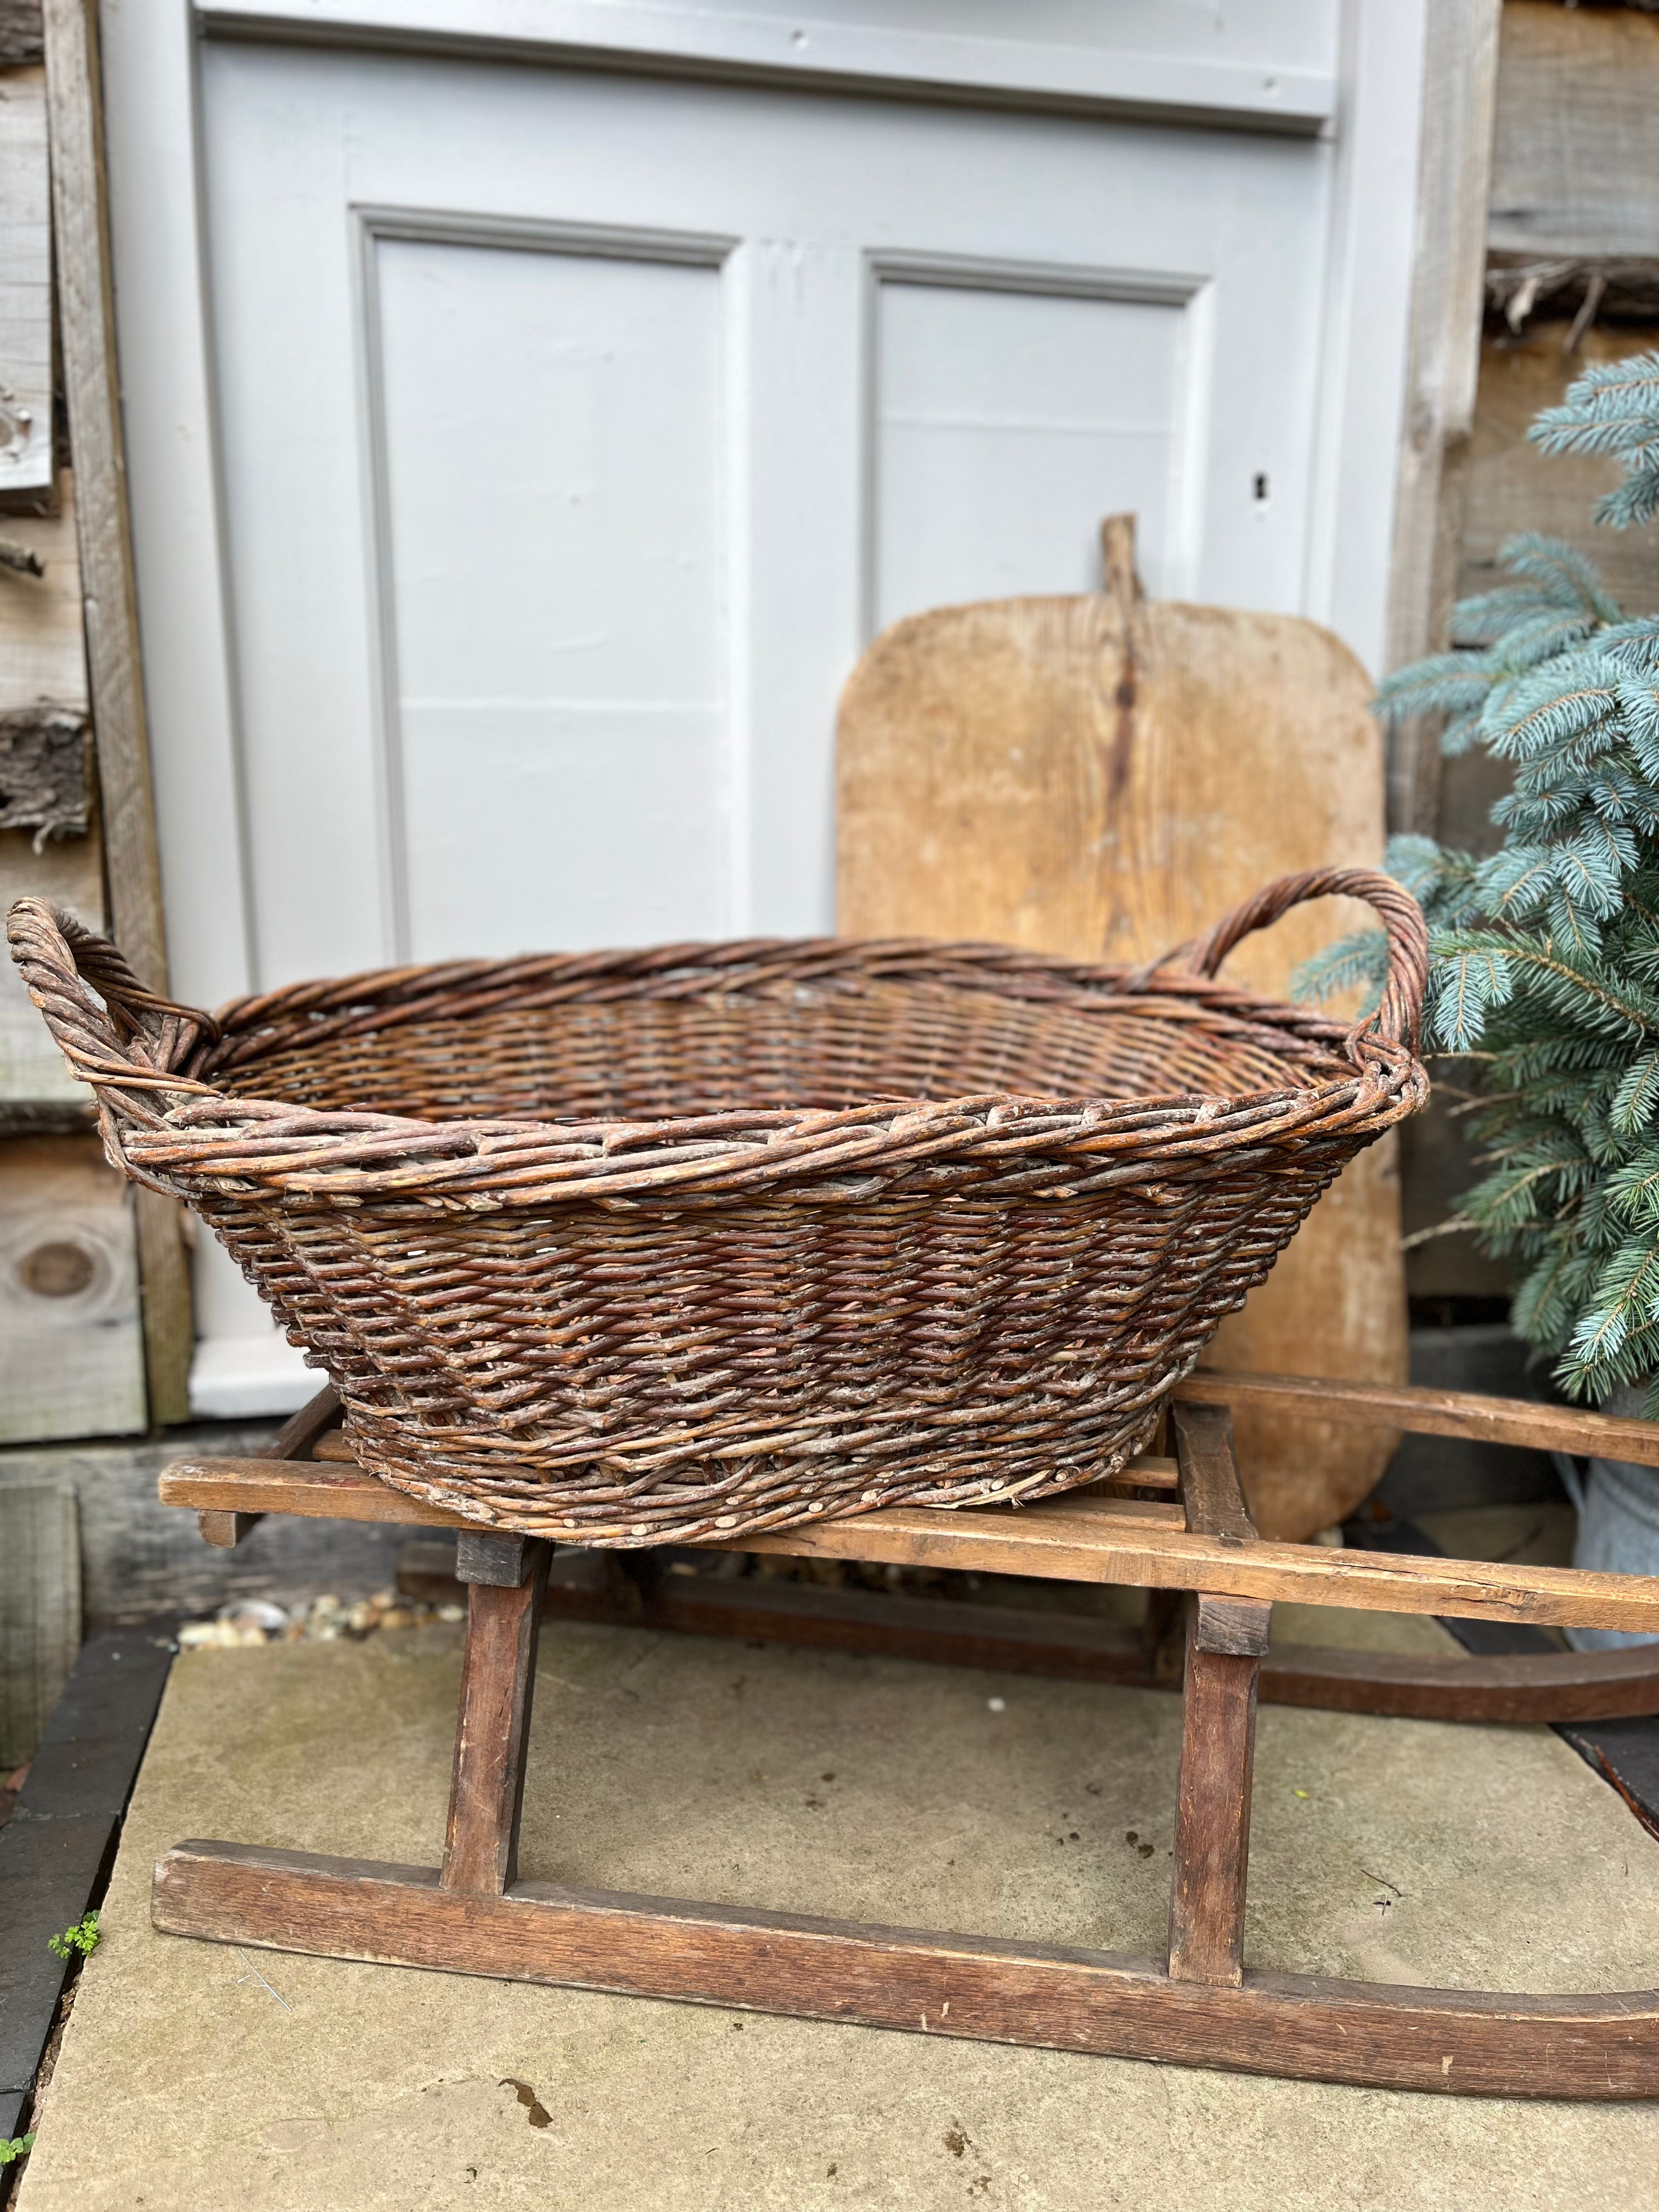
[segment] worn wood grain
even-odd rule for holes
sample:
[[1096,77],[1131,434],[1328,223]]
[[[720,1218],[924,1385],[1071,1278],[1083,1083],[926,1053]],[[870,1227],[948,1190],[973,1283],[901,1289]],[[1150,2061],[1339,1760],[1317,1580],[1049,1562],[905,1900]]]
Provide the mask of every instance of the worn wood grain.
[[82,1606],[76,1500],[67,1484],[0,1486],[0,1769],[10,1769],[30,1759],[73,1667],[81,1640]]
[[[1396,668],[1444,647],[1462,536],[1484,305],[1486,226],[1491,185],[1502,0],[1430,0],[1427,15],[1407,382],[1395,486],[1386,653],[1388,668]],[[1432,834],[1437,818],[1440,769],[1437,723],[1419,717],[1391,738],[1388,775],[1390,829]]]
[[1659,1655],[1651,1646],[1589,1653],[1559,1651],[1440,1658],[1287,1644],[1276,1646],[1263,1662],[1258,1695],[1265,1702],[1378,1715],[1504,1724],[1542,1723],[1648,1717],[1659,1712]]
[[339,1398],[331,1383],[326,1384],[281,1425],[269,1449],[268,1456],[278,1462],[308,1461],[320,1440],[338,1425],[342,1411]]
[[[1574,544],[1594,561],[1622,606],[1637,614],[1659,611],[1659,567],[1650,532],[1608,530],[1591,519],[1595,502],[1622,479],[1623,469],[1614,459],[1546,453],[1527,438],[1528,428],[1539,412],[1562,401],[1567,386],[1587,366],[1651,349],[1659,341],[1659,327],[1591,327],[1567,350],[1570,321],[1554,315],[1529,322],[1519,334],[1491,334],[1483,344],[1469,471],[1468,497],[1457,586],[1459,597],[1485,592],[1504,580],[1497,558],[1502,546],[1522,530],[1534,529]],[[1455,819],[1460,831],[1488,848],[1498,834],[1486,818],[1486,806],[1508,785],[1509,768],[1478,751],[1468,757],[1485,765],[1491,785],[1479,810],[1467,805]],[[1447,764],[1442,812],[1469,773],[1461,758]],[[1659,48],[1659,17],[1650,25],[1656,46]],[[1652,159],[1659,189],[1659,143]]]
[[499,1895],[515,1880],[539,1623],[552,1547],[543,1540],[531,1543],[523,1580],[517,1587],[481,1583],[471,1584],[441,1882],[446,1889]]
[[204,1542],[215,1548],[232,1549],[242,1542],[264,1518],[262,1514],[206,1510],[198,1514],[198,1531]]
[[[1024,1509],[975,1511],[899,1507],[784,1531],[702,1543],[699,1547],[1032,1575],[1042,1577],[1376,1610],[1518,1620],[1545,1626],[1584,1625],[1659,1632],[1659,1579],[1260,1541],[1248,1546],[1168,1526],[1167,1511],[1153,1502],[1066,1497]],[[456,1528],[468,1525],[356,1471],[309,1462],[281,1468],[258,1459],[174,1462],[159,1479],[161,1502],[196,1510],[257,1510]]]
[[1175,1492],[1179,1485],[1175,1459],[1162,1455],[1146,1454],[1130,1462],[1121,1475],[1083,1486],[1076,1495],[1108,1495],[1140,1491]]
[[344,1466],[319,1461],[276,1465],[259,1455],[175,1460],[161,1470],[156,1490],[161,1504],[198,1511],[246,1511],[460,1529],[471,1525],[447,1509],[432,1506],[390,1487],[348,1462]]
[[1654,118],[1659,108],[1659,18],[1621,7],[1566,9],[1551,0],[1509,0],[1503,9],[1488,243],[1496,249],[1546,258],[1601,254],[1652,255],[1659,243],[1659,155],[1656,151]]
[[0,0],[0,67],[12,68],[40,63],[43,54],[40,0]]
[[1174,1980],[1238,1984],[1242,1980],[1259,1659],[1205,1650],[1197,1639],[1198,1607],[1189,1606],[1184,1689],[1182,1745],[1176,1821],[1169,1944],[1169,1972]]
[[[96,744],[111,926],[124,954],[147,988],[166,992],[167,963],[149,738],[143,686],[113,316],[95,0],[46,0],[43,12],[62,373],[76,466],[77,528],[89,696]],[[173,1200],[143,1188],[136,1195],[150,1417],[161,1424],[186,1419],[193,1326],[181,1212]]]
[[455,1565],[456,1578],[465,1585],[493,1585],[517,1589],[522,1584],[538,1540],[514,1534],[467,1531],[458,1534]]
[[[665,1577],[629,1603],[611,1587],[549,1589],[545,1611],[551,1617],[826,1649],[1067,1679],[1176,1690],[1182,1673],[1160,1673],[1139,1630],[1094,1617],[769,1579],[733,1579],[711,1575]],[[1257,1684],[1260,1702],[1395,1717],[1509,1723],[1630,1717],[1659,1713],[1659,1652],[1651,1649],[1443,1658],[1286,1643],[1273,1646],[1263,1659]],[[432,1581],[419,1592],[437,1601],[459,1595],[457,1584]]]
[[146,1397],[131,1199],[128,1185],[106,1163],[95,1136],[81,1134],[0,1139],[0,1444],[99,1435],[132,1434],[147,1426]]
[[[477,1530],[481,1524],[395,1489],[361,1469],[336,1437],[325,1435],[316,1446],[313,1462],[277,1467],[263,1455],[179,1460],[164,1468],[158,1486],[161,1503],[203,1510],[224,1510],[289,1512]],[[1181,1505],[1163,1498],[1146,1499],[1091,1489],[1066,1493],[1033,1509],[1093,1525],[1103,1518],[1149,1528],[1182,1528],[1186,1519]],[[779,1545],[776,1534],[752,1532],[732,1539],[729,1546],[708,1539],[708,1548],[760,1549]],[[814,1549],[822,1533],[834,1524],[827,1522],[783,1533],[799,1535],[801,1550]],[[867,1527],[884,1520],[883,1515],[858,1516],[858,1526]],[[1010,1513],[998,1508],[999,1525],[1015,1525]],[[961,1516],[912,1508],[951,1522]]]
[[[307,1460],[319,1439],[337,1425],[341,1412],[338,1396],[329,1383],[286,1420],[262,1456],[276,1462]],[[205,1510],[198,1513],[199,1532],[205,1543],[218,1548],[234,1548],[244,1540],[265,1517],[258,1511]]]
[[[1376,865],[1383,842],[1382,738],[1368,711],[1369,678],[1334,636],[1299,619],[1141,599],[1121,548],[1111,558],[1119,588],[1095,597],[1019,599],[940,610],[896,624],[866,651],[842,695],[838,754],[838,927],[843,933],[991,939],[1089,959],[1149,959],[1184,941],[1276,874],[1316,865]],[[1216,1344],[1224,1364],[1404,1382],[1407,1350],[1394,1146],[1388,1139],[1352,1163]],[[1372,1487],[1388,1459],[1387,1440],[1253,1411],[1239,1422],[1238,1457],[1255,1518],[1266,1533],[1300,1539],[1340,1516]],[[1358,908],[1323,901],[1240,946],[1226,972],[1282,995],[1296,963],[1359,921]]]
[[[59,473],[56,514],[7,516],[3,531],[37,554],[46,570],[41,579],[0,578],[0,712],[27,709],[46,699],[75,713],[86,711],[87,691],[72,475]],[[105,927],[101,838],[95,820],[88,836],[47,842],[37,852],[31,832],[0,830],[0,908],[25,895],[44,897],[96,930]],[[86,1086],[73,1078],[9,960],[0,964],[0,1101],[82,1106],[88,1097]]]
[[[80,709],[42,701],[24,708],[0,710],[0,828],[28,831],[33,842],[86,836],[91,821],[90,744],[86,717]],[[3,629],[0,627],[0,651],[3,651]]]
[[1096,1952],[520,1882],[502,1898],[443,1890],[434,1871],[225,1843],[191,1842],[171,1850],[156,1864],[151,1919],[161,1932],[230,1943],[724,2005],[979,2039],[1441,2093],[1620,2099],[1659,2094],[1659,1992],[1565,1996],[1493,1995],[1247,1972],[1240,1986],[1171,1981],[1155,1963]]
[[1171,1409],[1180,1473],[1180,1491],[1188,1528],[1204,1534],[1243,1542],[1253,1541],[1258,1534],[1244,1502],[1232,1449],[1231,1420],[1227,1406],[1195,1400],[1177,1401]]
[[[1233,1452],[1231,1416],[1225,1405],[1178,1402],[1171,1407],[1171,1426],[1177,1447],[1181,1497],[1189,1529],[1231,1545],[1255,1542],[1257,1534],[1244,1501]],[[1199,1595],[1188,1624],[1188,1675],[1192,1673],[1191,1654],[1261,1656],[1269,1647],[1271,1607],[1249,1599]]]
[[1205,1370],[1176,1385],[1176,1401],[1220,1401],[1237,1410],[1249,1404],[1291,1407],[1316,1405],[1331,1423],[1376,1424],[1414,1433],[1626,1460],[1659,1467],[1659,1424],[1600,1413],[1589,1409],[1412,1386],[1315,1382],[1297,1375],[1248,1374]]
[[[51,494],[54,483],[52,266],[46,72],[38,66],[8,69],[0,78],[0,504],[39,503]],[[0,55],[3,55],[6,26],[0,15]]]
[[1209,1654],[1261,1657],[1268,1650],[1271,1628],[1271,1606],[1264,1602],[1239,1597],[1223,1597],[1200,1594],[1195,1601],[1194,1637],[1196,1648]]

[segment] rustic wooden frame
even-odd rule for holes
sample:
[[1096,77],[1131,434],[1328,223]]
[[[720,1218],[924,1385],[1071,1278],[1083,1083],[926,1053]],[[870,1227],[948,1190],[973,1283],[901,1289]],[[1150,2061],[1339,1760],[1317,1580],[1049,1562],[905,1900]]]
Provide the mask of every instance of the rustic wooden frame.
[[[90,706],[94,732],[111,928],[148,988],[167,992],[167,966],[159,852],[140,647],[114,322],[96,0],[44,0],[43,13],[59,337],[72,452]],[[181,1209],[159,1191],[140,1188],[135,1194],[150,1420],[162,1424],[186,1419],[194,1319]]]
[[[1249,1521],[1232,1458],[1225,1378],[1198,1377],[1173,1409],[1176,1504],[1164,1461],[1143,1462],[1103,1495],[1064,1498],[1015,1514],[890,1510],[742,1542],[744,1547],[860,1557],[1017,1559],[1026,1573],[1141,1583],[1158,1591],[1185,1577],[1185,1705],[1168,1959],[1163,1963],[1091,1951],[519,1881],[516,1863],[537,1637],[551,1547],[543,1540],[477,1531],[365,1477],[330,1427],[338,1411],[329,1391],[294,1420],[264,1461],[179,1463],[161,1478],[163,1501],[198,1509],[210,1540],[233,1541],[258,1510],[283,1510],[463,1527],[457,1571],[469,1587],[469,1613],[449,1816],[442,1866],[413,1869],[221,1842],[182,1842],[157,1863],[151,1913],[160,1930],[216,1941],[1018,2044],[1439,2093],[1626,2099],[1659,2094],[1659,1990],[1559,1997],[1425,1990],[1251,1972],[1242,1960],[1255,1716],[1272,1597],[1284,1575],[1314,1601],[1508,1618],[1622,1621],[1659,1627],[1659,1582],[1547,1570],[1497,1570],[1261,1543]],[[1472,1419],[1470,1406],[1423,1407],[1428,1417]],[[1283,1555],[1310,1553],[1300,1576]]]
[[[1395,669],[1443,647],[1455,588],[1468,497],[1468,477],[1479,374],[1502,0],[1429,0],[1423,78],[1424,100],[1417,179],[1415,245],[1406,396],[1398,456],[1385,665]],[[1394,831],[1434,833],[1440,784],[1438,726],[1420,716],[1391,735],[1388,775],[1389,827]]]

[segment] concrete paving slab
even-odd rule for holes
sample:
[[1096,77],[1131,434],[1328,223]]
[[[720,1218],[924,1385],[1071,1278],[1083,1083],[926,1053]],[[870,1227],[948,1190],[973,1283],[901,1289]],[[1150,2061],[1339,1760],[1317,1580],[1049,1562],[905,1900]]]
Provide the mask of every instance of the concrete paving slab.
[[[1216,2200],[1235,2212],[1364,2207],[1518,2212],[1659,2208],[1659,2108],[1460,2101],[1226,2075],[225,1948],[155,1935],[147,1923],[149,1869],[160,1850],[191,1834],[429,1863],[439,1850],[459,1668],[459,1632],[439,1627],[343,1643],[196,1652],[174,1668],[21,2195],[21,2212],[415,2212],[453,2205],[579,2212],[757,2212],[1000,2205],[1027,2212],[1156,2211]],[[1164,1931],[1180,1708],[1168,1695],[565,1624],[544,1633],[523,1857],[526,1875],[998,1934],[1156,1950]],[[1635,1988],[1659,1981],[1659,1848],[1566,1746],[1546,1730],[1484,1729],[1267,1709],[1261,1715],[1249,1956],[1261,1966],[1524,1990]]]

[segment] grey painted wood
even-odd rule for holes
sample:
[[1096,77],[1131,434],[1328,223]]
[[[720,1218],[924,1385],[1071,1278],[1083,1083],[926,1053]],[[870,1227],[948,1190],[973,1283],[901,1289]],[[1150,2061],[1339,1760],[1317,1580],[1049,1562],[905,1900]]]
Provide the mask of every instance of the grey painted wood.
[[[111,919],[116,940],[143,983],[165,992],[167,985],[167,948],[127,497],[125,457],[115,341],[95,0],[47,0],[44,11],[59,337],[76,477],[87,661],[97,751]],[[140,1190],[136,1200],[151,1419],[175,1421],[186,1414],[193,1325],[180,1208],[157,1193]]]
[[1659,104],[1659,19],[1626,8],[1564,9],[1553,0],[1511,0],[1504,7],[1488,241],[1492,250],[1539,258],[1654,255],[1659,251],[1659,145],[1653,120]]
[[238,1597],[334,1592],[349,1597],[393,1584],[400,1528],[283,1518],[265,1521],[235,1550],[216,1549],[202,1542],[194,1515],[161,1505],[155,1493],[161,1467],[191,1451],[255,1453],[270,1442],[275,1424],[178,1429],[151,1441],[38,1448],[0,1453],[0,1497],[12,1486],[52,1482],[70,1486],[80,1503],[84,1613],[88,1628],[122,1626],[167,1611],[203,1615]]
[[11,1769],[30,1758],[73,1666],[81,1641],[81,1589],[76,1496],[63,1482],[33,1482],[0,1487],[0,1769]]
[[94,1134],[14,1138],[0,1143],[0,1446],[82,1436],[118,1436],[143,1431],[147,1426],[146,1391],[131,1193],[124,1178],[106,1164]]
[[[1401,666],[1441,645],[1455,590],[1465,499],[1468,446],[1475,411],[1485,281],[1485,220],[1489,195],[1501,0],[1431,0],[1425,72],[1408,374],[1397,478],[1386,659],[1389,668]],[[1433,831],[1439,779],[1438,732],[1416,722],[1394,736],[1389,770],[1389,826],[1395,830]]]
[[532,1540],[521,1535],[465,1532],[457,1539],[455,1573],[459,1581],[465,1584],[518,1588],[524,1583],[526,1564],[526,1548]]
[[40,63],[43,53],[43,40],[40,0],[0,0],[0,66],[13,67]]
[[[0,100],[0,498],[9,504],[48,501],[53,486],[52,241],[44,70],[33,68],[8,72]],[[3,63],[9,26],[0,10],[0,63]]]

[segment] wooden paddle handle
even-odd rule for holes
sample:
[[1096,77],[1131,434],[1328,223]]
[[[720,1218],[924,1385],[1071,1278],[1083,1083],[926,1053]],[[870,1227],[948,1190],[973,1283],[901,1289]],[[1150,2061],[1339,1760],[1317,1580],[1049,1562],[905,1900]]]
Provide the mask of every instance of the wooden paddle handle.
[[1390,1043],[1406,1043],[1414,1054],[1419,1048],[1421,1006],[1427,980],[1429,959],[1426,926],[1417,900],[1395,880],[1377,872],[1328,867],[1280,878],[1231,910],[1192,946],[1187,963],[1193,971],[1213,978],[1233,948],[1248,934],[1271,925],[1296,904],[1329,895],[1352,897],[1370,904],[1382,922],[1389,946],[1389,975],[1378,1012],[1371,1019],[1379,1035]]

